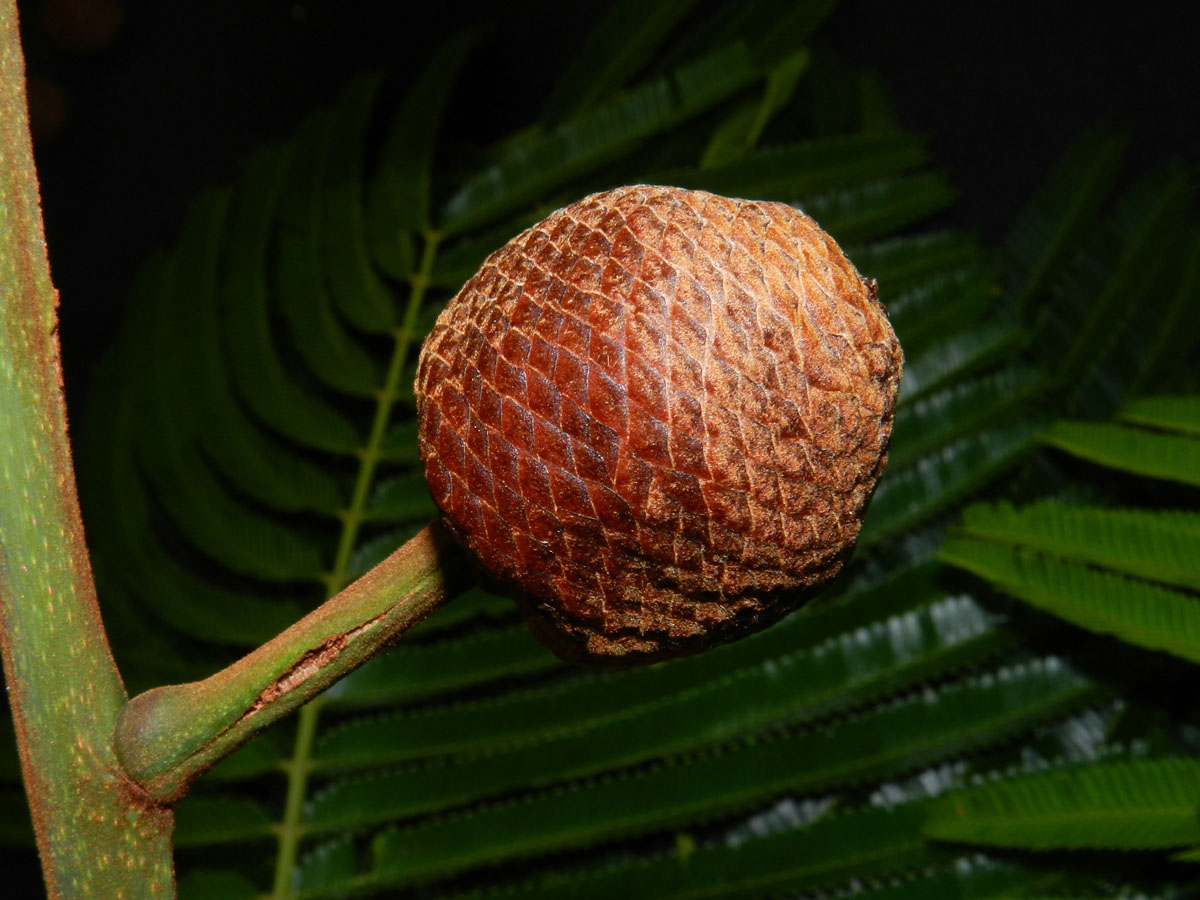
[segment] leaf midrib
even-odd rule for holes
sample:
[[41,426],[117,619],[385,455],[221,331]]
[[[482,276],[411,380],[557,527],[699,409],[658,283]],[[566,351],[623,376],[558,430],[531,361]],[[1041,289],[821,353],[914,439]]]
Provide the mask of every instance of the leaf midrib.
[[[439,238],[435,232],[426,231],[420,270],[410,279],[410,292],[402,323],[394,333],[394,346],[384,383],[377,397],[375,414],[366,444],[361,453],[359,469],[351,502],[342,517],[343,523],[334,564],[326,582],[326,600],[336,594],[348,580],[351,561],[361,527],[366,517],[365,512],[394,405],[399,397],[398,389],[414,339],[416,324],[435,261]],[[285,765],[288,783],[283,820],[279,828],[279,849],[277,854],[272,896],[284,900],[293,897],[292,880],[300,843],[305,833],[303,818],[321,703],[319,697],[301,709],[292,757]]]

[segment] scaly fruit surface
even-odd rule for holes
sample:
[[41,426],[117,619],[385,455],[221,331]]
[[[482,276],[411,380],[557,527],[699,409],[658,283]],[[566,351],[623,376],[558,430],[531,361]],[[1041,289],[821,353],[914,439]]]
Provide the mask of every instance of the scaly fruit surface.
[[459,540],[487,571],[514,594],[539,638],[565,659],[597,665],[629,665],[689,653],[748,634],[787,614],[837,573],[857,538],[864,510],[885,462],[903,355],[875,291],[813,220],[785,204],[729,199],[698,191],[642,185],[595,194],[550,215],[494,253],[441,314],[422,351],[416,385],[422,458],[433,497]]

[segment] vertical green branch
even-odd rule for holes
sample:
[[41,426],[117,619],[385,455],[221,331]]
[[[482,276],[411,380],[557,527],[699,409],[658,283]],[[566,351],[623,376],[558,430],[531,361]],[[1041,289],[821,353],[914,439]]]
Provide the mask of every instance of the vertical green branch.
[[52,898],[139,898],[172,896],[171,811],[150,802],[121,773],[112,748],[114,725],[126,695],[102,628],[84,540],[67,437],[56,326],[56,296],[49,276],[29,134],[15,1],[0,2],[0,645],[25,782],[49,894]]

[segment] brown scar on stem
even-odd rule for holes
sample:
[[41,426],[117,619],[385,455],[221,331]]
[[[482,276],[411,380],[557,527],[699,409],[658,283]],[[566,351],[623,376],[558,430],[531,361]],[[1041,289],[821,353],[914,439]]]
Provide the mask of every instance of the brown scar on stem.
[[[327,639],[319,646],[307,651],[285,671],[264,688],[246,710],[202,746],[197,748],[188,757],[188,762],[203,757],[215,743],[287,694],[301,687],[338,658],[352,641],[379,626],[396,607],[392,607],[368,621]],[[201,775],[217,763],[221,757],[215,757],[195,766],[185,778],[172,781],[173,787],[169,792],[159,795],[128,778],[130,787],[145,794],[154,803],[169,805],[185,796],[191,784]],[[254,735],[252,729],[239,740],[239,745],[249,740]]]
[[386,616],[386,612],[346,632],[329,638],[318,647],[305,652],[298,660],[261,692],[234,725],[251,717],[268,705],[302,685],[337,658],[351,641],[378,626]]
[[[436,520],[369,572],[312,613],[226,669],[201,681],[155,688],[128,701],[118,727],[117,750],[123,766],[151,795],[168,804],[182,797],[197,777],[251,738],[256,731],[294,711],[425,618],[433,609],[462,590],[468,582],[468,567],[448,565],[447,556],[458,551],[448,532]],[[232,695],[254,697],[252,701],[225,706]],[[209,736],[205,722],[220,729]]]

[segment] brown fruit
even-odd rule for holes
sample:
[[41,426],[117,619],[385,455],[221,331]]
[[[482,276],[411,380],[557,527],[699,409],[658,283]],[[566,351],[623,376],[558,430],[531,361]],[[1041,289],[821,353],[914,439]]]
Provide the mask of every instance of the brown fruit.
[[494,253],[441,314],[422,351],[416,385],[422,455],[431,492],[454,534],[487,571],[512,590],[538,636],[564,659],[598,665],[629,665],[689,653],[746,635],[782,617],[835,575],[857,538],[864,509],[885,462],[903,355],[871,282],[862,278],[829,236],[804,214],[784,204],[738,200],[670,187],[633,186],[593,195],[550,215]]

